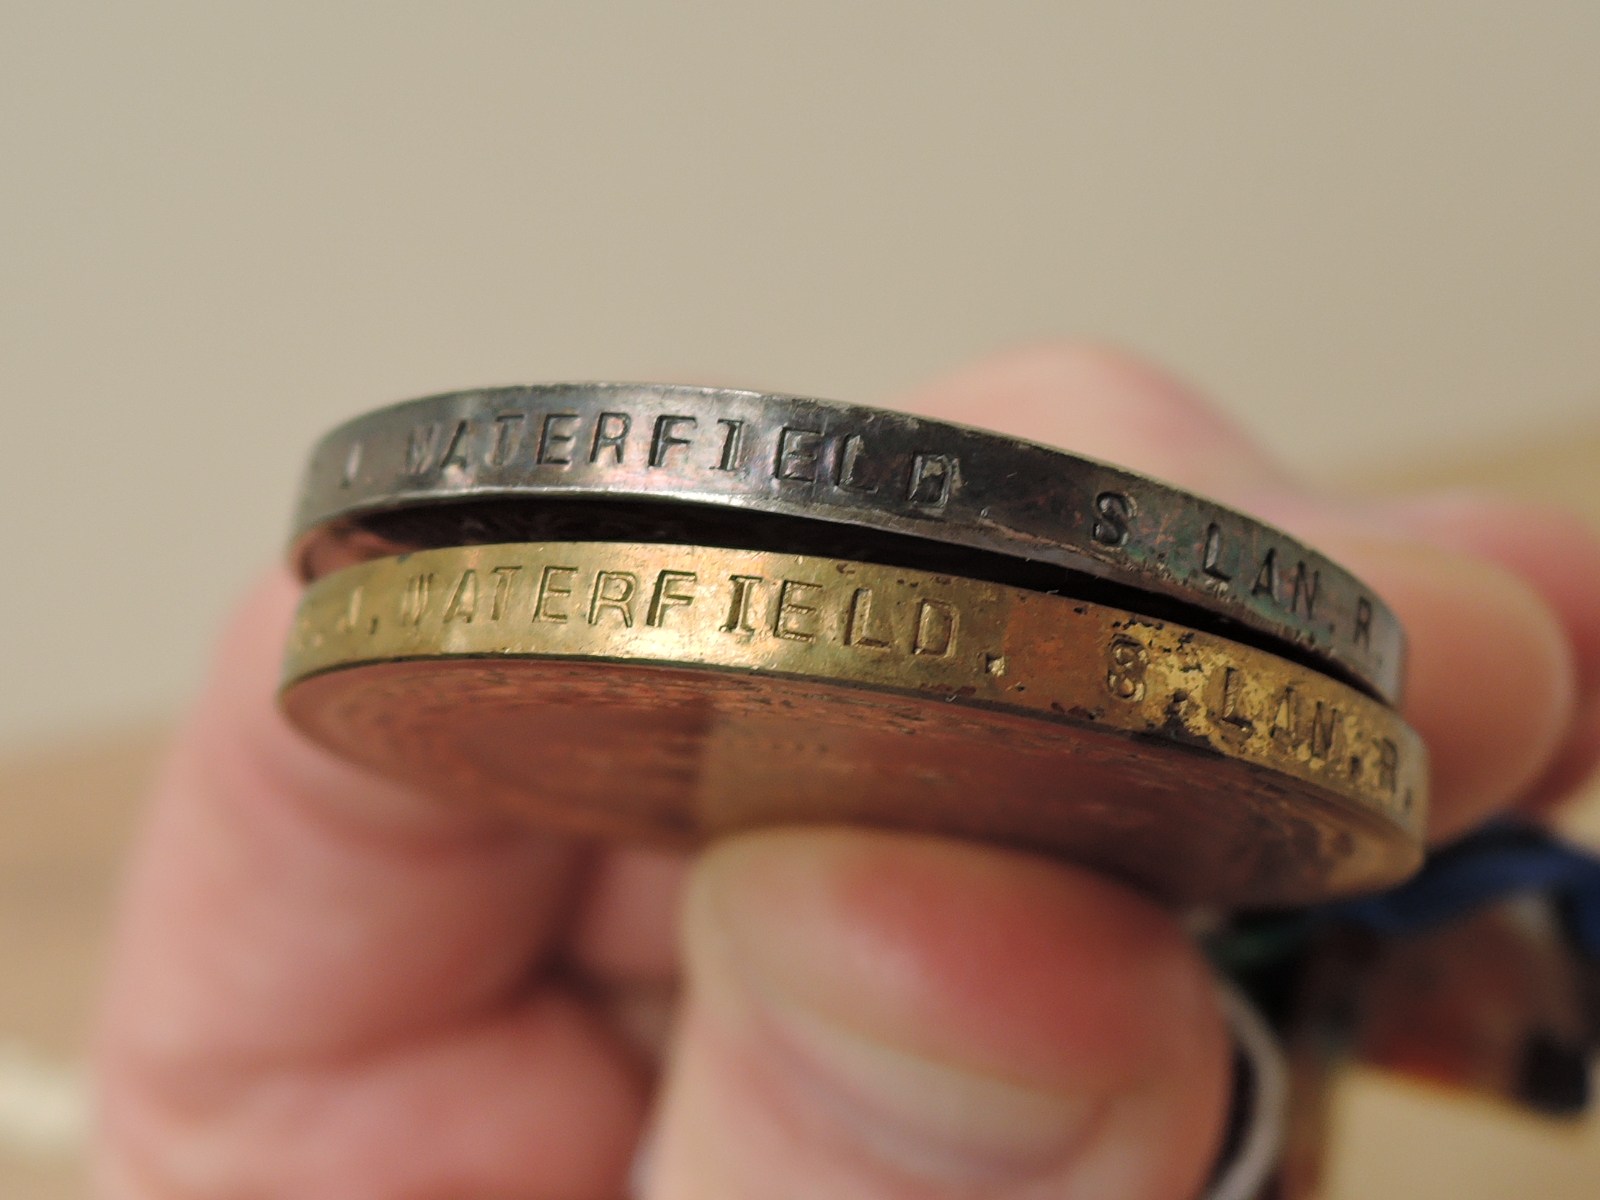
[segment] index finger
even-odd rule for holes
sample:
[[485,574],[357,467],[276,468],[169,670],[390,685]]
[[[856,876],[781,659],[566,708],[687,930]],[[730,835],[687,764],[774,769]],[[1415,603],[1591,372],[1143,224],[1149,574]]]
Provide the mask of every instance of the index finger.
[[1496,536],[1507,510],[1490,502],[1448,527],[1424,506],[1390,505],[1374,509],[1329,500],[1306,490],[1195,392],[1140,363],[1101,348],[1045,345],[1008,353],[899,398],[901,406],[930,416],[988,426],[1125,465],[1206,494],[1272,521],[1327,553],[1371,585],[1399,615],[1409,637],[1408,687],[1401,710],[1430,746],[1433,770],[1432,830],[1437,836],[1451,835],[1530,792],[1573,735],[1582,679],[1592,691],[1600,684],[1600,638],[1593,634],[1593,613],[1600,609],[1600,546],[1576,523],[1547,527],[1537,557],[1511,553]]
[[298,590],[281,570],[254,591],[223,637],[210,682],[177,739],[126,884],[96,1051],[103,1113],[102,1171],[142,1181],[115,1194],[396,1195],[614,1195],[620,1183],[643,1108],[643,1084],[629,1056],[589,1010],[539,971],[556,947],[578,861],[574,844],[415,793],[346,765],[295,734],[273,704],[276,676]]

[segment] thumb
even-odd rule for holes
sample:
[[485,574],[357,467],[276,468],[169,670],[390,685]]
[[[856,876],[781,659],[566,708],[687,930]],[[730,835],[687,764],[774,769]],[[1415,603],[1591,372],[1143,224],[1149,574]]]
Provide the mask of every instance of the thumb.
[[1229,1082],[1227,1037],[1206,969],[1168,914],[1131,892],[1085,871],[1019,854],[930,838],[839,830],[778,830],[727,840],[696,867],[684,910],[688,1003],[638,1187],[645,1200],[773,1200],[777,1198],[1094,1197],[1098,1200],[1189,1200],[1200,1191],[1216,1151]]

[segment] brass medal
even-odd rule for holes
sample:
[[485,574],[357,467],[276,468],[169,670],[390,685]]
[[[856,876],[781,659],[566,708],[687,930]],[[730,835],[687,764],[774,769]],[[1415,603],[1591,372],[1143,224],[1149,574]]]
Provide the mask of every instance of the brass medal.
[[1173,901],[1242,905],[1297,904],[1384,886],[1405,877],[1420,861],[1426,806],[1427,753],[1416,736],[1387,705],[1308,667],[1217,635],[1097,603],[939,573],[807,555],[686,545],[564,541],[447,547],[356,564],[312,582],[302,603],[286,660],[282,705],[296,725],[334,752],[455,803],[482,804],[575,832],[691,845],[719,833],[771,823],[837,821],[965,836],[1066,856]]

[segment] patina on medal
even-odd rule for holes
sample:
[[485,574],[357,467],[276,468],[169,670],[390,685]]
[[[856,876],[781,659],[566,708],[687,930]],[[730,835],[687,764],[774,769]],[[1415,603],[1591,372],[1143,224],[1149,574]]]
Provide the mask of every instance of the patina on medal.
[[1174,901],[1245,905],[1294,904],[1389,885],[1419,862],[1426,807],[1426,750],[1391,708],[1328,676],[1251,646],[1102,604],[944,574],[806,555],[671,544],[552,542],[450,547],[367,561],[316,580],[304,596],[286,661],[283,706],[296,725],[337,753],[451,802],[488,806],[571,831],[690,846],[716,834],[781,822],[847,822],[976,838],[1072,858]]
[[[380,552],[482,541],[543,540],[544,531],[516,528],[515,505],[577,506],[574,539],[594,538],[599,525],[618,524],[617,540],[678,540],[753,549],[797,549],[849,558],[817,530],[946,548],[943,568],[970,575],[963,553],[1056,570],[1043,588],[1086,594],[1086,581],[1098,588],[1090,598],[1271,646],[1393,704],[1401,694],[1404,632],[1382,599],[1343,568],[1281,530],[1204,497],[1108,464],[995,433],[873,408],[784,395],[663,384],[552,384],[467,391],[420,399],[369,413],[332,431],[313,452],[297,516],[295,560],[307,579]],[[678,534],[652,535],[660,525],[677,526]],[[425,516],[425,522],[398,520],[407,511]]]

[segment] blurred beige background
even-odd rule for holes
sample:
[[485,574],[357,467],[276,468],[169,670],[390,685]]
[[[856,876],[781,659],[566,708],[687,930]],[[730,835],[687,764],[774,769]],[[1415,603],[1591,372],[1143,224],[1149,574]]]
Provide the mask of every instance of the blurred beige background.
[[1078,332],[1116,338],[1189,372],[1290,459],[1311,470],[1411,463],[1491,441],[1538,438],[1600,413],[1600,7],[1591,3],[1097,4],[814,3],[94,5],[6,4],[0,16],[0,439],[7,550],[20,566],[0,630],[0,743],[18,744],[98,719],[169,708],[185,692],[225,600],[278,549],[301,456],[318,432],[342,417],[396,398],[478,384],[561,378],[709,377],[869,402],[1000,343]]
[[[872,402],[1005,342],[1068,333],[1112,337],[1197,378],[1264,440],[1311,476],[1377,489],[1477,481],[1600,507],[1600,5],[1348,2],[1337,6],[890,2],[759,5],[703,0],[687,4],[13,4],[0,8],[0,482],[8,586],[0,592],[0,964],[0,1197],[77,1196],[78,1058],[112,876],[156,734],[189,689],[228,598],[278,552],[301,454],[325,426],[372,405],[437,389],[553,378],[709,378]],[[1365,1077],[1347,1090],[1337,1196],[1600,1196],[1600,1124],[1556,1132]]]

